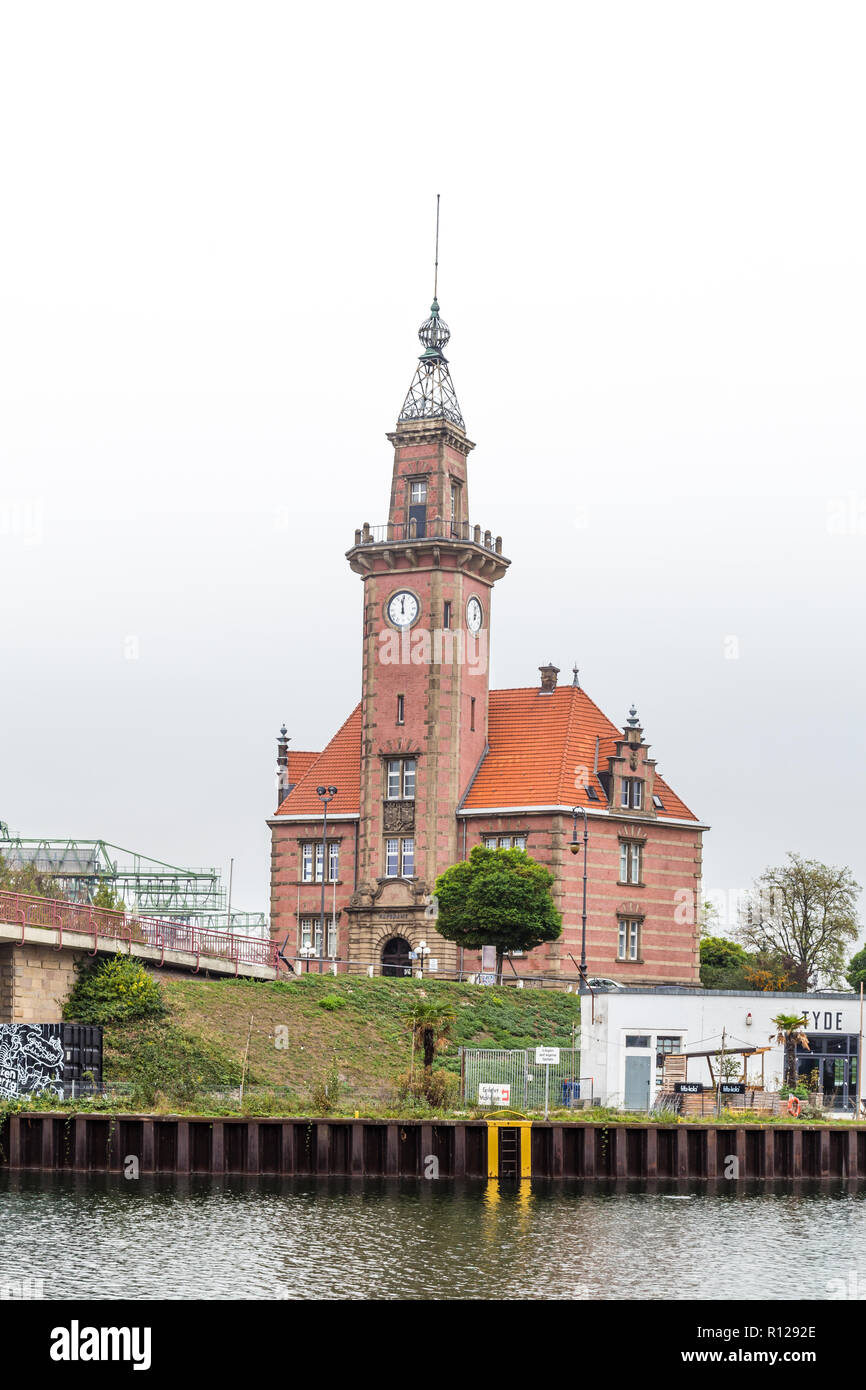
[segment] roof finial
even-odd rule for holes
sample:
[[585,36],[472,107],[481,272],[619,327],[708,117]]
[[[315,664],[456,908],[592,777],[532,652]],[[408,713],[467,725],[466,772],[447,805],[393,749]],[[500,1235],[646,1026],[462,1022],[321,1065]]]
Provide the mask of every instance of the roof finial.
[[439,317],[438,289],[439,194],[437,194],[436,228],[434,270],[434,296],[429,316],[420,327],[418,335],[424,350],[419,359],[419,364],[398,418],[398,422],[426,419],[443,419],[461,428],[465,427],[443,350],[450,339],[450,331],[447,324]]
[[579,683],[579,669],[576,664],[573,667],[573,687],[580,688]]
[[634,728],[639,726],[639,721],[634,703],[632,704],[629,711],[629,717],[627,722],[629,726]]

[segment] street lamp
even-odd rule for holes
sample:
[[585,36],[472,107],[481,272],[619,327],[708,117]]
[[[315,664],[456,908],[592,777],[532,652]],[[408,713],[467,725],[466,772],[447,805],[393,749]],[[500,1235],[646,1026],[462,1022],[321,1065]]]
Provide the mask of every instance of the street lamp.
[[322,876],[320,925],[320,945],[318,969],[319,973],[323,973],[323,955],[325,944],[325,896],[328,859],[327,838],[327,818],[328,804],[338,792],[335,786],[320,786],[316,788],[316,793],[323,803]]
[[583,846],[584,850],[583,869],[582,928],[580,963],[579,970],[579,993],[583,994],[585,985],[587,964],[586,959],[586,922],[588,826],[587,813],[585,807],[572,807],[573,833],[570,848],[572,854],[577,855],[580,851],[577,833],[577,818],[580,813],[583,818]]
[[416,956],[419,961],[420,968],[418,977],[423,979],[424,957],[431,955],[431,948],[428,947],[426,941],[423,940],[418,942],[416,949]]

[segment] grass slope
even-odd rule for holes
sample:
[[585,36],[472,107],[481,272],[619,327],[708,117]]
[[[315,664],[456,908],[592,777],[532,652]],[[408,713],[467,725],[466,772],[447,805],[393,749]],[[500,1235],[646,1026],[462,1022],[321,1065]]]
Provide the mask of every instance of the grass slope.
[[[448,1044],[436,1064],[458,1073],[458,1046],[518,1048],[544,1044],[572,1046],[572,1029],[579,1021],[578,997],[553,990],[480,987],[428,980],[404,979],[389,980],[309,974],[291,982],[166,980],[162,983],[173,1036],[183,1035],[204,1057],[224,1059],[226,1078],[239,1074],[252,1018],[248,1070],[250,1084],[279,1087],[303,1097],[332,1070],[339,1072],[348,1099],[388,1101],[396,1075],[409,1069],[410,1033],[406,1020],[414,1000],[448,998],[457,1016]],[[126,1080],[124,1029],[114,1026],[107,1042],[107,1075],[112,1080]]]

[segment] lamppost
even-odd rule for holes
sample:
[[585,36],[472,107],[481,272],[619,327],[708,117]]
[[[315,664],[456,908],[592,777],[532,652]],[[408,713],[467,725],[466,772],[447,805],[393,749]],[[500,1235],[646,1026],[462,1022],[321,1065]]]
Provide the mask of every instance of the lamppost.
[[587,870],[588,823],[586,809],[582,807],[572,807],[573,823],[573,833],[570,847],[572,855],[577,855],[580,851],[577,833],[577,818],[580,813],[583,818],[583,847],[584,851],[583,868],[582,931],[581,944],[581,953],[579,969],[579,994],[585,992],[587,962],[586,961],[586,934]]
[[320,943],[318,965],[318,972],[323,974],[323,956],[325,945],[325,894],[328,869],[327,821],[328,804],[338,792],[335,786],[320,786],[316,788],[316,793],[323,803],[322,878],[320,924]]
[[419,973],[418,978],[423,979],[424,960],[426,956],[431,955],[431,948],[428,947],[426,941],[423,940],[418,942],[416,949],[416,955],[419,962]]

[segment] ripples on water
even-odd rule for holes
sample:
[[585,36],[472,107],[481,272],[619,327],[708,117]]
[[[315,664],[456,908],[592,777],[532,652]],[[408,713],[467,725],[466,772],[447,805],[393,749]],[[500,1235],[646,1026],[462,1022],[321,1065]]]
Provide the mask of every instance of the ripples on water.
[[577,1185],[523,1185],[521,1189],[492,1184],[272,1181],[144,1180],[134,1185],[114,1178],[46,1178],[30,1174],[4,1178],[0,1193],[0,1280],[43,1277],[45,1298],[106,1299],[396,1299],[543,1299],[828,1298],[827,1283],[859,1267],[866,1276],[866,1189],[754,1190],[739,1184],[715,1191],[654,1188],[582,1189]]

